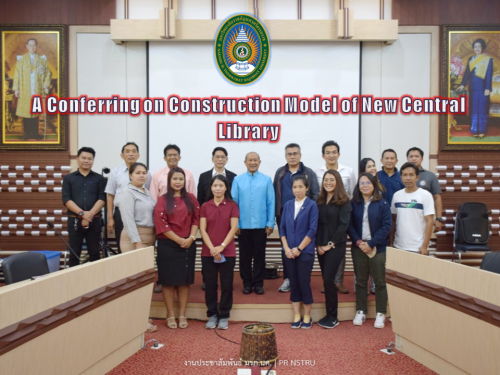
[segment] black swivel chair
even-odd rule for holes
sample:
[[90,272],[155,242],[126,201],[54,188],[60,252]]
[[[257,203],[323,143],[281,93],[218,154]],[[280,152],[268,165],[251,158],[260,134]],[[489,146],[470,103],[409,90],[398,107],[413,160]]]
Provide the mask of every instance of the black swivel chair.
[[3,260],[2,267],[6,285],[29,279],[34,276],[40,276],[50,273],[45,255],[41,253],[28,251],[23,253],[13,255]]
[[488,209],[486,205],[482,203],[472,202],[462,203],[456,214],[455,223],[453,255],[453,261],[455,252],[458,252],[459,262],[461,262],[461,254],[467,252],[472,252],[476,251],[481,252],[490,252],[491,248],[487,244],[489,240],[489,233],[490,229],[488,213]]
[[481,264],[480,269],[487,271],[489,271],[495,273],[500,274],[500,252],[493,252],[491,253],[485,254],[485,256],[484,256]]

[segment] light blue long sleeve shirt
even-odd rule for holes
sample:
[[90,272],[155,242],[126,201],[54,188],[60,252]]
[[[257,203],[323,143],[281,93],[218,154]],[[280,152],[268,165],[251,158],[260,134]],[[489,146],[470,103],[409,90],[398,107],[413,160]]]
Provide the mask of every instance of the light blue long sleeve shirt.
[[257,171],[253,175],[247,172],[234,178],[231,191],[232,197],[238,205],[240,211],[239,228],[244,229],[256,229],[268,227],[274,228],[275,216],[275,196],[272,181],[270,177]]

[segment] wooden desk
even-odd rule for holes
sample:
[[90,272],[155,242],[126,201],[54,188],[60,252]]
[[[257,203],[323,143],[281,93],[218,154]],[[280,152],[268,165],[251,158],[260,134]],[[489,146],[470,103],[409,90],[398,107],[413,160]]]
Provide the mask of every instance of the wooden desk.
[[393,329],[396,335],[396,348],[440,374],[500,374],[500,356],[498,352],[500,345],[500,275],[455,263],[395,249],[387,248],[387,282]]
[[0,288],[0,372],[13,375],[40,374],[104,374],[140,349],[147,326],[153,283],[155,279],[154,268],[154,247],[149,247],[50,274],[40,279],[21,282]]

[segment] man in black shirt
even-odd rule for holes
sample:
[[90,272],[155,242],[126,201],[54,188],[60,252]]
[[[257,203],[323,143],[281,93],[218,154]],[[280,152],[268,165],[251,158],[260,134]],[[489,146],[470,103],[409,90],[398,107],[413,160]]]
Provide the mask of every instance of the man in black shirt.
[[[91,170],[94,162],[95,153],[94,149],[87,147],[82,147],[78,152],[77,156],[78,170],[65,176],[63,182],[62,192],[63,204],[67,207],[69,243],[72,249],[80,256],[82,249],[83,240],[85,239],[90,260],[92,262],[100,259],[100,238],[102,227],[102,217],[101,212],[106,200],[104,177],[96,173]],[[72,267],[80,264],[80,259],[70,253],[69,266]]]
[[228,160],[228,154],[226,149],[222,147],[217,147],[213,150],[212,155],[212,161],[215,167],[210,170],[201,174],[199,178],[198,188],[197,195],[197,199],[201,207],[206,201],[207,203],[211,190],[210,183],[213,177],[220,174],[224,176],[228,181],[230,191],[234,178],[236,174],[224,168]]

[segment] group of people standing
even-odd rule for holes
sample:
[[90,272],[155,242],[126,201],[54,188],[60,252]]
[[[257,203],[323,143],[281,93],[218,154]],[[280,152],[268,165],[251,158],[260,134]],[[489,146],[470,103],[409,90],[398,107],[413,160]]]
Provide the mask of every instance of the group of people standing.
[[[383,168],[378,173],[373,159],[362,159],[357,180],[353,169],[338,163],[341,148],[335,141],[328,141],[321,147],[325,165],[315,171],[302,164],[300,145],[293,143],[285,147],[286,165],[277,170],[274,180],[258,171],[262,160],[256,152],[247,153],[244,161],[247,171],[237,176],[225,168],[228,158],[227,149],[216,147],[211,154],[214,168],[200,175],[197,189],[192,173],[180,167],[181,153],[177,145],[167,145],[163,151],[167,166],[151,176],[146,165],[139,162],[139,147],[132,141],[123,146],[121,156],[126,164],[112,169],[106,185],[104,178],[91,170],[95,154],[93,149],[84,146],[77,153],[78,170],[66,176],[63,183],[63,202],[68,209],[68,231],[72,247],[79,256],[84,238],[91,261],[98,260],[102,208],[106,203],[111,216],[107,223],[109,232],[116,232],[121,252],[152,246],[157,241],[158,291],[162,292],[167,312],[167,326],[172,329],[188,327],[186,312],[190,287],[194,282],[196,250],[195,241],[199,229],[203,242],[201,258],[208,321],[205,328],[227,329],[233,298],[233,279],[236,256],[235,235],[239,240],[239,262],[244,294],[264,294],[265,252],[267,237],[273,232],[276,219],[282,244],[284,282],[279,291],[289,293],[295,315],[291,328],[310,328],[313,324],[310,313],[313,301],[310,280],[316,252],[321,266],[326,302],[326,315],[317,324],[325,328],[337,327],[338,293],[348,292],[343,283],[347,238],[347,233],[352,241],[351,251],[354,264],[357,312],[353,324],[363,325],[367,311],[368,278],[373,279],[377,312],[375,327],[383,329],[387,305],[387,292],[385,282],[385,251],[388,244],[402,249],[426,254],[433,226],[434,204],[437,212],[441,214],[440,191],[435,175],[422,169],[423,150],[411,148],[407,154],[409,162],[404,164],[400,172],[396,169],[397,157],[395,150],[385,150],[382,155]],[[178,324],[174,312],[174,299],[176,292],[179,304]],[[79,258],[71,254],[70,267],[79,264]],[[438,216],[435,226],[439,229],[441,224]],[[221,286],[220,301],[218,297],[219,279]],[[431,189],[432,194],[418,187]]]

